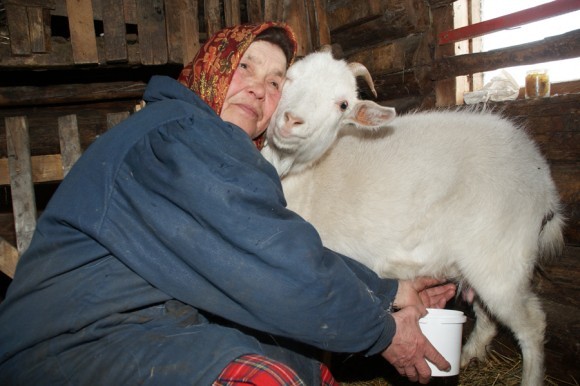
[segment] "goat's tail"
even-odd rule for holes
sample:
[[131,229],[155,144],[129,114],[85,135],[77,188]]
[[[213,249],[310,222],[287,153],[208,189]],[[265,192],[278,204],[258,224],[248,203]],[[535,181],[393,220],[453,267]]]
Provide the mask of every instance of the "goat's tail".
[[546,262],[553,258],[562,254],[564,247],[564,240],[563,231],[565,224],[565,219],[562,214],[560,208],[556,206],[553,210],[546,214],[542,222],[542,226],[540,230],[538,241],[538,247],[540,259],[541,261]]

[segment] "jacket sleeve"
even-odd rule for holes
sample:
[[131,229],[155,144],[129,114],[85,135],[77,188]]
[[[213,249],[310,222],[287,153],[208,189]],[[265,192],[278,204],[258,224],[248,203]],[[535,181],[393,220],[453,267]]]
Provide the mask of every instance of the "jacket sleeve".
[[396,327],[388,309],[397,290],[397,282],[380,279],[366,267],[323,247],[315,229],[300,217],[286,208],[279,180],[274,170],[257,151],[248,137],[238,128],[207,114],[167,122],[145,136],[133,146],[117,173],[100,233],[101,241],[124,263],[154,286],[181,301],[254,329],[287,337],[328,350],[340,352],[363,352],[370,355],[381,351],[390,343]]

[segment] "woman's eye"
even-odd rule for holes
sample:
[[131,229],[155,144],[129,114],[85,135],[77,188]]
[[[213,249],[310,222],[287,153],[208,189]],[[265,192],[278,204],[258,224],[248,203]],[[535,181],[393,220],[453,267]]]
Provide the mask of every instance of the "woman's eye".
[[348,107],[348,102],[346,101],[342,101],[339,106],[341,111],[345,111]]
[[277,82],[271,82],[270,84],[277,90],[279,89],[279,83]]
[[249,66],[245,63],[241,63],[240,62],[239,67],[243,69],[247,69],[248,67]]

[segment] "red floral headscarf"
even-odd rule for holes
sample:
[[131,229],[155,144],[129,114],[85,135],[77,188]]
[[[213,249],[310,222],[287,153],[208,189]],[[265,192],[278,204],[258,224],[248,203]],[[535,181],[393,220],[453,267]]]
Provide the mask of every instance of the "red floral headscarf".
[[[296,54],[297,46],[295,35],[287,24],[278,22],[263,22],[265,23],[240,25],[224,29],[213,35],[200,49],[192,61],[184,67],[177,80],[196,93],[203,100],[219,115],[221,111],[232,77],[243,55],[256,36],[269,28],[278,27],[285,30],[293,46],[292,57],[288,59],[291,64]],[[255,142],[259,148],[261,143]]]

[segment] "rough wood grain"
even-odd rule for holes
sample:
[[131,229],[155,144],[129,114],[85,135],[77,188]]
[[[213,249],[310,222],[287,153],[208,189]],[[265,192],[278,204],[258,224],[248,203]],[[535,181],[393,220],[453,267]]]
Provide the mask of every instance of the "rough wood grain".
[[167,36],[169,56],[169,62],[176,63],[186,64],[190,62],[198,51],[200,46],[199,37],[198,6],[197,0],[165,0],[167,31]]
[[27,12],[29,28],[31,51],[33,53],[46,53],[50,48],[50,17],[49,10],[39,7],[28,7]]
[[139,38],[139,47],[142,65],[160,65],[168,63],[168,49],[166,32],[165,13],[163,0],[140,0],[137,11]]
[[2,237],[0,237],[0,271],[9,277],[13,279],[19,256],[17,249],[6,240]]
[[58,118],[60,149],[63,173],[63,177],[67,175],[71,168],[81,155],[81,148],[76,115],[73,114],[64,116]]
[[108,62],[123,62],[128,60],[127,45],[126,29],[123,3],[116,0],[101,0],[102,6],[102,12],[105,48],[105,60]]
[[6,16],[10,38],[10,50],[8,55],[31,55],[31,48],[28,24],[26,7],[19,5],[5,4]]
[[30,155],[28,125],[26,117],[20,116],[18,117],[9,117],[5,119],[10,180],[17,245],[17,249],[20,255],[26,250],[31,240],[36,224],[36,206],[32,176]]
[[66,3],[69,22],[70,38],[72,46],[74,64],[94,64],[99,63],[93,17],[93,12],[91,0],[67,0]]

